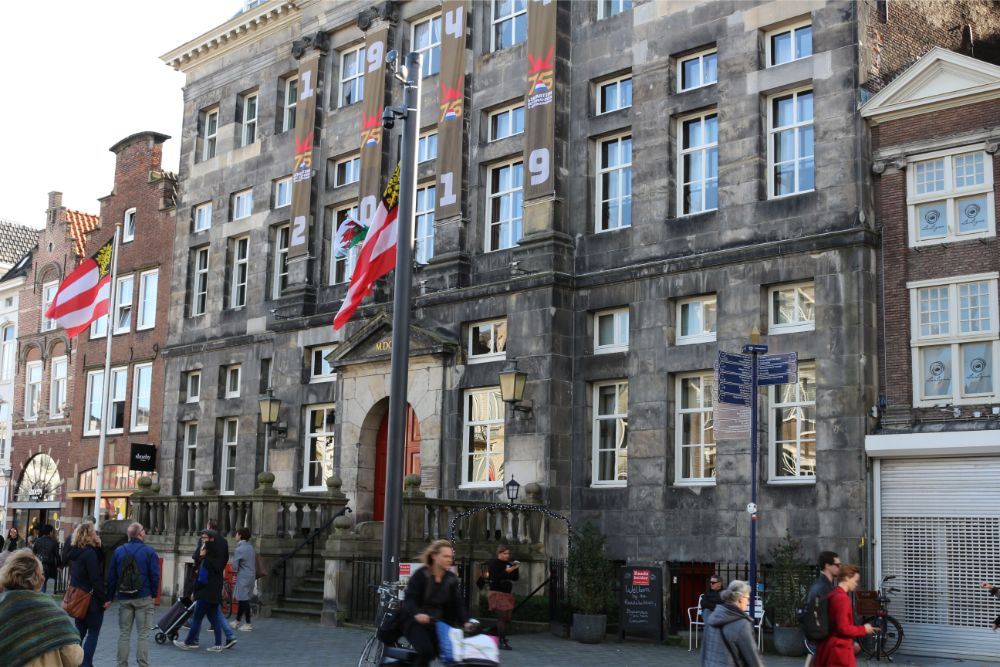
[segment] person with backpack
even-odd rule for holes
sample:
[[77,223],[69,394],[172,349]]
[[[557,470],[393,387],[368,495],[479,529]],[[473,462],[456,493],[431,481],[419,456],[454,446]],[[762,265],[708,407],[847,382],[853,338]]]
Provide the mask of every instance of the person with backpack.
[[702,667],[763,667],[764,663],[756,642],[753,622],[747,613],[749,607],[750,587],[746,581],[734,580],[720,594],[722,602],[709,612],[705,618],[704,642],[702,648]]
[[808,592],[804,606],[800,613],[800,622],[806,641],[807,654],[804,667],[810,667],[819,644],[828,634],[828,616],[827,597],[834,587],[836,578],[840,571],[841,563],[839,556],[833,551],[822,551],[818,557],[817,566],[820,572]]
[[47,584],[50,579],[55,580],[58,575],[58,570],[60,566],[59,545],[51,536],[54,530],[53,525],[45,524],[39,530],[39,536],[32,546],[32,551],[42,563],[45,580],[42,587],[41,592],[47,592]]
[[829,635],[819,644],[816,654],[816,665],[823,667],[856,667],[854,644],[855,639],[874,633],[875,629],[871,624],[855,625],[852,603],[848,595],[856,589],[860,582],[860,572],[858,566],[843,564],[837,576],[838,584],[828,596]]
[[118,547],[114,552],[109,570],[107,590],[108,601],[119,600],[119,636],[117,656],[117,667],[127,667],[132,625],[136,626],[138,640],[136,654],[139,667],[149,667],[149,637],[153,624],[153,599],[159,591],[160,577],[159,557],[153,548],[144,544],[145,530],[140,523],[132,523],[127,530],[128,542]]

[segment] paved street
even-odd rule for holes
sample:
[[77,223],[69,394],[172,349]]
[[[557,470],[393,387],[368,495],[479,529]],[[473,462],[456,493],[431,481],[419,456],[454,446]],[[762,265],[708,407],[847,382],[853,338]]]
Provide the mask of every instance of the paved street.
[[[202,647],[199,651],[182,651],[169,644],[161,646],[151,642],[151,667],[193,667],[231,665],[273,665],[283,667],[300,667],[322,665],[326,667],[353,667],[368,633],[363,630],[348,628],[326,628],[313,623],[276,619],[260,619],[253,632],[237,632],[238,644],[233,649],[217,654],[205,650],[212,642],[210,628],[206,625],[201,637]],[[663,665],[669,667],[700,667],[699,653],[690,653],[684,648],[670,647],[639,641],[631,641],[621,644],[613,640],[594,646],[581,644],[544,633],[512,637],[515,651],[502,653],[503,665],[511,667],[627,667],[643,665]],[[113,606],[106,616],[95,661],[96,667],[114,667],[118,633],[117,606]],[[1000,663],[991,663],[948,660],[898,658],[893,664],[900,667],[999,667]],[[802,659],[769,655],[764,658],[768,667],[801,667]],[[130,665],[135,665],[134,639]],[[158,609],[154,617],[159,618],[163,610]]]

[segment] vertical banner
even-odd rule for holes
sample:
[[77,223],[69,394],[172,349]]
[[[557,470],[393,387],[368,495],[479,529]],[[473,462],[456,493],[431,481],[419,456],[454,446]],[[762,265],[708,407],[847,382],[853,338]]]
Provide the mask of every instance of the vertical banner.
[[463,184],[464,126],[464,88],[467,6],[466,0],[443,0],[442,11],[441,59],[438,136],[436,220],[461,214],[461,204],[459,196]]
[[300,61],[298,76],[298,98],[296,106],[296,123],[294,137],[295,143],[291,211],[291,231],[289,239],[288,258],[296,257],[308,254],[309,246],[308,237],[311,227],[314,154],[316,145],[316,91],[321,53],[317,48],[309,51]]
[[524,200],[550,195],[554,192],[553,164],[555,125],[554,80],[557,13],[555,0],[530,0],[528,7],[528,27],[527,54],[528,64],[525,127],[525,148],[527,181],[524,185]]
[[382,116],[385,98],[385,78],[386,70],[385,57],[389,31],[389,24],[369,31],[366,36],[363,88],[361,141],[360,150],[359,212],[360,222],[366,226],[370,225],[374,217],[381,192],[380,186],[382,149]]

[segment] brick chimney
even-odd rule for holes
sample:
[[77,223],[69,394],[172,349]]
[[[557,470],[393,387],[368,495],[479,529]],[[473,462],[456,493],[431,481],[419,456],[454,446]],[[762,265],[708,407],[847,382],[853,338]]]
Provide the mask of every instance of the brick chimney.
[[62,201],[62,193],[57,191],[52,191],[48,193],[48,206],[46,212],[46,222],[47,226],[53,225],[62,219],[61,216],[61,211],[63,210]]

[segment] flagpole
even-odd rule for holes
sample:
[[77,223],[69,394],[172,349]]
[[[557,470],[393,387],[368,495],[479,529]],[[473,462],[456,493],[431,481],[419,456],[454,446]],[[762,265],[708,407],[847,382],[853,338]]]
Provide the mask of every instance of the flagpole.
[[112,248],[109,310],[107,315],[106,332],[106,352],[102,392],[102,401],[95,488],[95,520],[99,532],[101,524],[103,477],[107,428],[110,410],[111,370],[111,357],[113,326],[117,305],[117,291],[116,287],[119,233],[122,227],[122,223],[116,223]]

